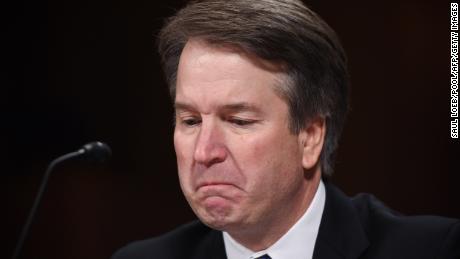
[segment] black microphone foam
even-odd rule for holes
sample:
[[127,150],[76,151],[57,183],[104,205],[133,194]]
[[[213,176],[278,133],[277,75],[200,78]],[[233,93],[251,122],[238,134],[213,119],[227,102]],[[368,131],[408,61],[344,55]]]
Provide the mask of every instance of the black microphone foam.
[[86,158],[96,162],[103,162],[107,160],[111,157],[112,152],[110,147],[106,144],[105,143],[96,141],[97,142],[93,142],[85,144],[85,145],[78,151],[83,153],[81,154]]

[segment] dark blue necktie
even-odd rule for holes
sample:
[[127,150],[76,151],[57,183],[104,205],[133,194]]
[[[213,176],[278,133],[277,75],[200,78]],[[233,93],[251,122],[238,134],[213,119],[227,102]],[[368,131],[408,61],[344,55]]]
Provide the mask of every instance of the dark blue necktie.
[[271,258],[268,254],[264,254],[266,255],[263,255],[259,257],[255,258],[258,259],[271,259]]

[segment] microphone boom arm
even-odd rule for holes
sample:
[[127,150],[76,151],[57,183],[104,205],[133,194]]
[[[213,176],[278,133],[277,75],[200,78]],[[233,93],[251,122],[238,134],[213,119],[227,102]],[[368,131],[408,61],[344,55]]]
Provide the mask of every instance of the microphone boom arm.
[[78,151],[72,152],[61,156],[53,160],[49,165],[42,179],[38,192],[28,216],[27,220],[22,230],[12,257],[12,259],[17,259],[18,257],[24,242],[26,238],[35,215],[36,211],[39,206],[41,200],[47,185],[48,179],[55,166],[64,161],[71,158],[77,157],[85,153],[85,149],[79,149]]

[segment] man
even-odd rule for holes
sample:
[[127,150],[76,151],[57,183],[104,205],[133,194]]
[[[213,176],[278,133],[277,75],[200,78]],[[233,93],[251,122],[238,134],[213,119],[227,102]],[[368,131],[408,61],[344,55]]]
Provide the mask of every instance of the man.
[[366,194],[350,199],[326,181],[332,172],[333,158],[348,108],[348,81],[345,54],[334,32],[314,13],[297,0],[234,0],[193,1],[170,19],[159,35],[159,50],[175,107],[175,123],[174,140],[181,188],[191,207],[200,220],[181,227],[160,237],[133,243],[117,252],[113,258],[226,258],[230,259],[267,258],[279,259],[297,258],[460,258],[460,224],[458,220],[435,217],[404,217],[396,215],[371,196]]

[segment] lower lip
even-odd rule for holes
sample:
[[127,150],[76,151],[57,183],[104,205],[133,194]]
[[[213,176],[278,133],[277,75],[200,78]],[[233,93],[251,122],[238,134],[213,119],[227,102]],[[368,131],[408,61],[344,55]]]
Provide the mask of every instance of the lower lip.
[[208,184],[200,186],[199,188],[209,187],[218,186],[233,186],[232,184],[224,183],[216,183],[214,184]]
[[200,198],[202,204],[205,208],[210,209],[222,209],[227,207],[233,201],[238,197],[238,193],[234,185],[228,184],[211,184],[202,186],[198,190],[198,194]]
[[199,191],[206,196],[225,196],[230,195],[237,189],[234,185],[230,184],[207,184],[209,185],[204,185],[199,187],[196,191]]

